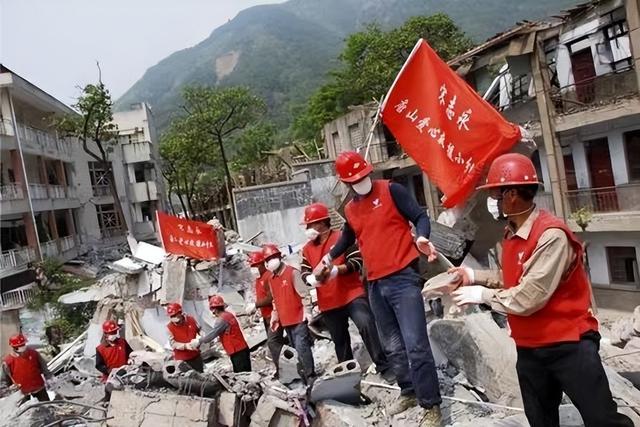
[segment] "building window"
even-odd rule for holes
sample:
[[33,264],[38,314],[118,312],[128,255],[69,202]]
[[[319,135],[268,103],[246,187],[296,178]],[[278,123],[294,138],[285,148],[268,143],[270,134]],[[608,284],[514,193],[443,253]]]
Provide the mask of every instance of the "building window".
[[362,144],[362,134],[359,128],[359,124],[357,123],[349,126],[348,129],[350,138],[351,148],[355,149],[359,148]]
[[640,181],[640,129],[624,133],[624,138],[628,168],[629,176],[629,181]]
[[564,154],[563,159],[567,184],[567,188],[569,191],[576,190],[578,188],[577,184],[577,180],[575,167],[573,159],[573,155],[570,151],[568,154]]
[[621,20],[612,24],[603,28],[606,42],[605,46],[610,50],[612,59],[611,65],[614,70],[619,70],[629,68],[631,65],[632,58],[630,44],[628,25],[625,20]]
[[110,182],[109,173],[101,162],[89,162],[89,170],[91,182],[93,190],[95,196],[105,196],[110,194]]
[[611,282],[618,284],[638,284],[640,281],[638,271],[638,267],[637,256],[635,247],[606,247],[608,265],[610,273]]
[[96,209],[99,226],[103,236],[107,237],[121,230],[120,220],[118,215],[113,204],[103,204],[101,205],[96,205]]
[[528,93],[530,82],[529,74],[522,74],[524,75],[513,76],[511,84],[511,104],[523,101],[528,99]]

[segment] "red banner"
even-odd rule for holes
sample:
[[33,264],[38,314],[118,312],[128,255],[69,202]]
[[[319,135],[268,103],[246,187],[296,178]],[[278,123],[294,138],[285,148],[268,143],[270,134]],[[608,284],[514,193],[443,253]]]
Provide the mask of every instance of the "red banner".
[[218,242],[217,235],[213,227],[205,223],[180,218],[157,211],[157,221],[160,232],[163,247],[165,252],[177,255],[183,255],[192,258],[203,260],[213,260],[219,258]]
[[443,203],[445,207],[451,207],[464,202],[473,190],[484,169],[495,157],[508,151],[520,138],[520,131],[517,125],[507,122],[495,108],[484,100],[436,54],[426,41],[420,39],[395,80],[384,101],[381,111],[383,121],[393,134],[397,141],[444,194]]

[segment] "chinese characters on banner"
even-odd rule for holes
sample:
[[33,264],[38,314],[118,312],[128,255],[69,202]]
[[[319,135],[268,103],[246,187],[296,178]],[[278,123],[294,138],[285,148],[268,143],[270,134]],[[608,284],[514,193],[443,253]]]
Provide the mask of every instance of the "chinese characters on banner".
[[520,139],[519,126],[508,122],[488,103],[484,100],[440,58],[424,40],[420,39],[395,80],[384,101],[381,111],[383,123],[388,127],[403,148],[444,194],[443,203],[445,207],[451,207],[465,201],[472,191],[485,166],[497,156],[506,152]]
[[157,211],[157,221],[160,232],[163,247],[165,252],[177,255],[183,255],[192,258],[203,260],[213,260],[219,257],[217,236],[213,227],[205,223],[180,218]]

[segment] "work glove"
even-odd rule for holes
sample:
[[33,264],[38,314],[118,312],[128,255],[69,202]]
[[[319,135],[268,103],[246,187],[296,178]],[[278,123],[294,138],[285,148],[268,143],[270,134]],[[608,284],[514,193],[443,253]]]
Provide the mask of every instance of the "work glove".
[[187,343],[174,342],[171,347],[175,350],[184,350],[188,348],[186,346],[189,344]]
[[306,310],[306,308],[303,314],[303,322],[307,322],[309,325],[313,319],[313,315],[311,310]]
[[474,284],[475,277],[473,269],[466,267],[462,266],[460,267],[456,267],[450,268],[447,272],[451,274],[455,274],[458,276],[451,282],[459,286],[468,286]]
[[193,350],[198,349],[201,343],[201,342],[200,338],[196,337],[190,341],[189,345]]
[[279,318],[278,314],[276,310],[273,310],[272,313],[270,320],[270,329],[273,331],[277,331],[280,326]]
[[416,245],[419,251],[426,255],[428,262],[434,262],[437,258],[437,252],[435,247],[427,238],[423,236],[419,236],[416,240]]
[[453,300],[457,306],[463,306],[469,304],[480,304],[488,302],[484,300],[483,292],[485,288],[481,286],[462,286],[452,293]]
[[256,307],[255,303],[249,303],[245,305],[245,313],[249,315],[255,312],[256,311]]
[[306,282],[309,286],[314,288],[322,285],[322,282],[319,282],[315,276],[314,274],[309,274],[306,278],[305,280]]
[[334,265],[333,265],[330,271],[329,275],[329,279],[332,279],[338,276],[339,272],[338,266]]

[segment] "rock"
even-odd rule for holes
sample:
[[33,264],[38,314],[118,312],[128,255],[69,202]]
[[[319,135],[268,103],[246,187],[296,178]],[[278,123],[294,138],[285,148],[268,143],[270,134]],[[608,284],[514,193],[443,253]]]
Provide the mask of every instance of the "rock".
[[298,427],[298,424],[286,424],[293,421],[283,414],[287,413],[295,417],[298,423],[300,421],[295,414],[295,408],[286,401],[265,393],[259,400],[254,413],[251,416],[251,422],[250,427],[269,427],[274,426],[276,422],[280,422],[284,426]]
[[301,379],[298,369],[298,356],[297,351],[293,348],[286,345],[282,347],[279,360],[279,379],[282,384],[288,384]]
[[[560,421],[560,427],[584,427],[581,416],[576,408],[572,405],[561,405],[559,409]],[[529,427],[529,424],[524,414],[520,414],[518,415],[511,416],[502,420],[496,421],[491,425],[494,427]]]
[[504,329],[499,328],[488,313],[475,313],[456,319],[438,319],[430,323],[429,328],[430,339],[438,345],[440,350],[455,367],[465,372],[466,376],[471,384],[484,390],[491,402],[512,406],[522,406],[519,386],[515,369],[516,359],[515,345]]
[[626,317],[618,319],[610,326],[610,330],[607,338],[609,338],[612,345],[622,348],[624,347],[626,343],[636,336],[640,336],[640,332],[636,328],[640,322],[640,307],[637,307],[634,311],[633,317]]
[[620,404],[633,406],[634,408],[627,407],[623,408],[619,408],[619,412],[624,414],[630,417],[636,426],[640,426],[640,390],[636,389],[631,382],[627,380],[609,367],[605,366],[605,370],[613,398]]
[[[604,340],[601,341],[600,348],[600,355],[605,365],[611,367],[621,375],[632,382],[636,388],[640,388],[640,338],[632,338],[623,349],[609,344]],[[635,351],[639,351],[639,353],[629,354]]]
[[234,426],[236,403],[236,394],[224,391],[219,394],[217,403],[218,415],[218,422],[223,425],[228,426]]
[[186,279],[187,265],[187,261],[183,259],[174,260],[170,259],[165,259],[163,266],[163,274],[162,287],[159,292],[159,295],[161,303],[171,303],[173,302],[182,303],[184,295]]
[[359,364],[354,360],[350,360],[339,364],[330,369],[323,375],[314,382],[310,395],[310,401],[314,403],[324,400],[333,400],[344,403],[351,404],[357,404],[361,402],[360,393],[360,388],[361,370]]
[[324,400],[316,405],[316,414],[312,426],[317,427],[325,426],[336,427],[357,427],[374,425],[376,420],[381,420],[382,416],[374,405],[369,405],[360,407],[349,405],[333,400]]
[[84,374],[88,377],[99,377],[102,375],[95,367],[95,359],[87,357],[83,357],[77,360],[72,364],[78,371]]

